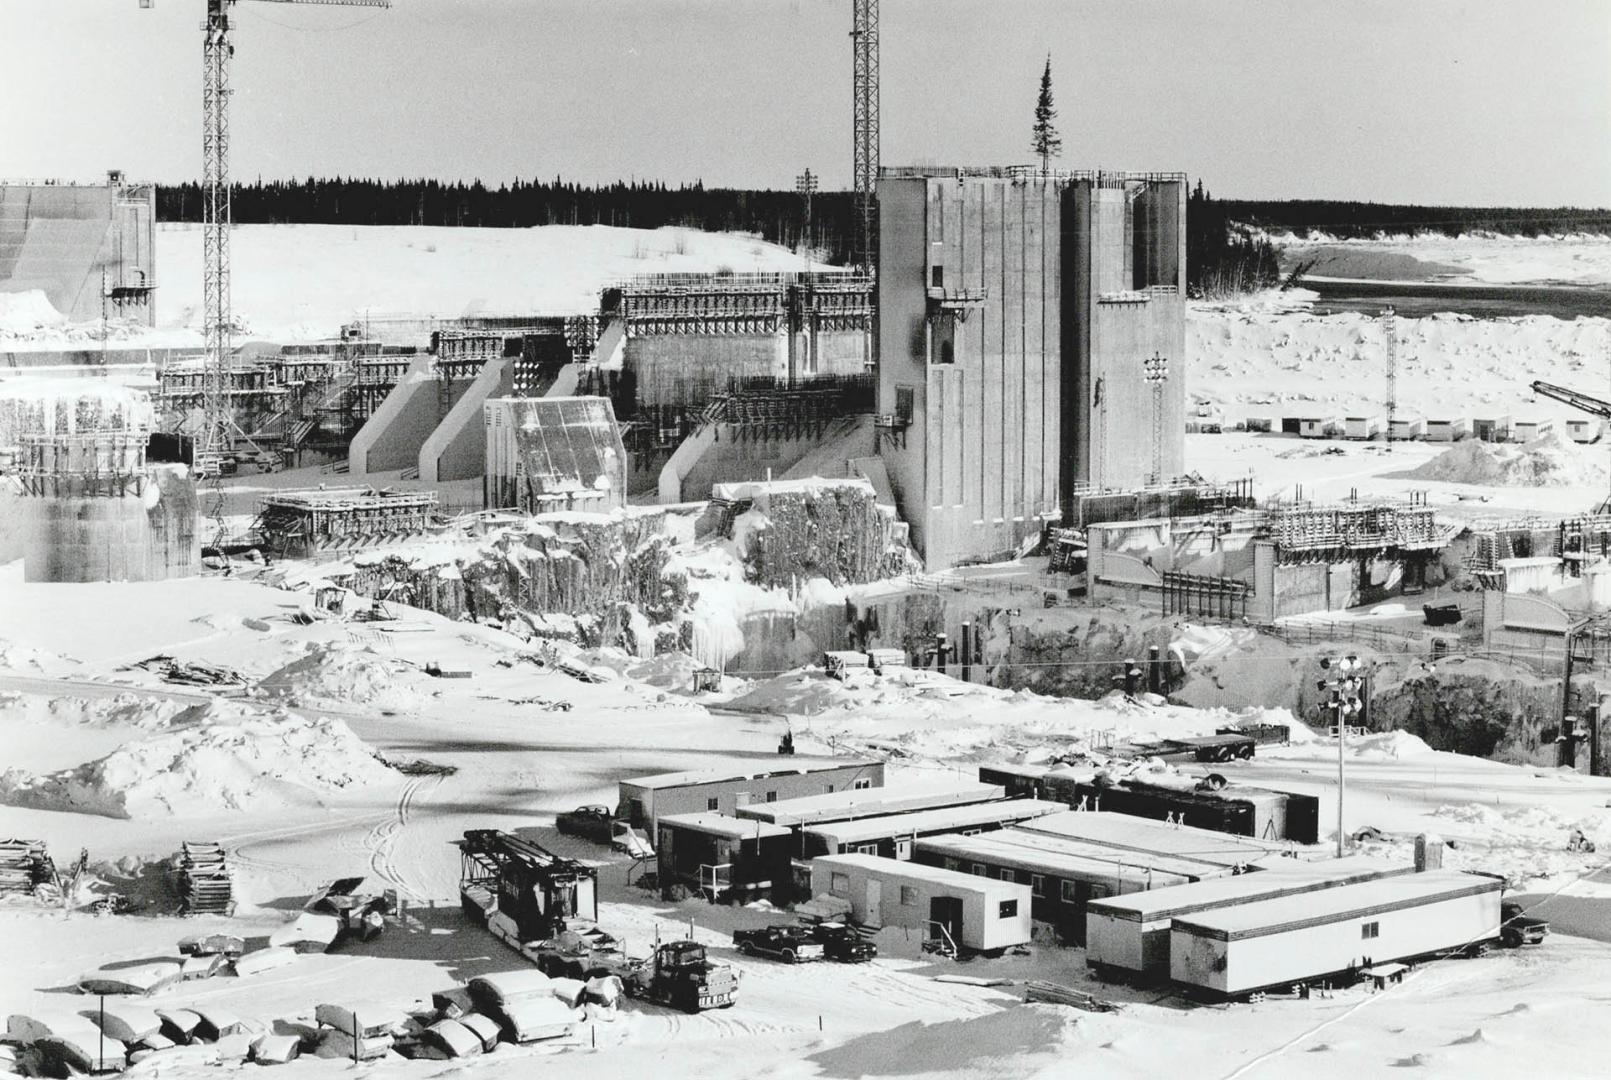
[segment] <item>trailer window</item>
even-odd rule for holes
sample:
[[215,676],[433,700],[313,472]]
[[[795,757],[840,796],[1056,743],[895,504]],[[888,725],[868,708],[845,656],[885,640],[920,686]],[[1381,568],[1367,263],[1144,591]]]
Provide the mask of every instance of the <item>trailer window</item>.
[[775,803],[778,799],[778,792],[775,790],[768,790],[765,795],[765,801],[768,803]]
[[912,886],[901,886],[899,894],[901,906],[917,906],[919,902],[918,890]]
[[875,842],[870,844],[863,844],[856,846],[855,851],[862,854],[873,855],[878,854],[878,847]]
[[1007,868],[1002,868],[998,870],[998,876],[1000,880],[1010,882],[1014,881],[1014,871]]
[[713,797],[715,796],[707,798],[707,810],[713,812],[719,810],[719,797]]
[[958,859],[949,856],[944,858],[944,869],[951,871],[958,871],[960,868],[960,863]]
[[853,790],[864,790],[872,788],[872,782],[871,778],[864,777],[853,780]]
[[971,867],[971,873],[976,876],[987,876],[987,868],[982,864],[974,863]]
[[1077,883],[1069,880],[1063,880],[1061,884],[1060,896],[1063,903],[1076,903],[1078,900],[1076,888]]
[[1379,922],[1369,922],[1362,924],[1361,928],[1362,934],[1362,939],[1375,939],[1379,937]]
[[848,875],[841,873],[831,873],[830,878],[830,884],[829,888],[830,894],[839,897],[848,897],[850,889]]
[[1003,919],[1016,918],[1018,913],[1017,899],[1000,901],[999,906],[999,918]]
[[1031,888],[1033,896],[1039,898],[1045,898],[1045,880],[1043,875],[1035,874],[1031,876]]

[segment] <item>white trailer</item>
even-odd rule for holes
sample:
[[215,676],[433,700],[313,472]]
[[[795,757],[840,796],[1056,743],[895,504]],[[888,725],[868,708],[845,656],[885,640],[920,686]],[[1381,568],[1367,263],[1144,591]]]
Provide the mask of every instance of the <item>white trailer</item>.
[[1465,439],[1470,433],[1469,421],[1465,417],[1429,419],[1425,420],[1425,436],[1427,441],[1438,442],[1453,442]]
[[1121,977],[1165,980],[1169,977],[1170,931],[1174,919],[1244,904],[1331,888],[1398,874],[1414,873],[1414,867],[1360,855],[1323,861],[1273,860],[1261,871],[1090,901],[1085,913],[1087,964],[1096,971]]
[[1369,440],[1378,437],[1381,432],[1381,422],[1378,416],[1349,416],[1344,418],[1344,437],[1351,440]]
[[812,895],[829,895],[849,902],[853,920],[867,927],[898,926],[922,931],[927,939],[949,940],[960,952],[991,953],[1026,944],[1031,940],[1031,897],[1030,886],[870,855],[852,854],[817,857],[811,861]]
[[1375,964],[1411,959],[1499,939],[1502,879],[1454,871],[1426,871],[1224,908],[1173,920],[1169,956],[1171,982],[1190,991],[1220,999],[1355,972]]

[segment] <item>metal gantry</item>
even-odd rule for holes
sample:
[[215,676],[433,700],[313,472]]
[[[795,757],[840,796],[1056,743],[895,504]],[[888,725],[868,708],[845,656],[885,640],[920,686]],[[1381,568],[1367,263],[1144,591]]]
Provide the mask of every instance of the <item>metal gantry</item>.
[[1155,351],[1154,357],[1144,360],[1144,380],[1151,386],[1152,408],[1152,462],[1149,483],[1156,484],[1162,482],[1164,426],[1164,386],[1168,378],[1168,361]]
[[870,272],[876,267],[876,185],[880,161],[879,34],[879,0],[852,0],[853,7],[853,181],[858,230],[855,242],[855,263]]

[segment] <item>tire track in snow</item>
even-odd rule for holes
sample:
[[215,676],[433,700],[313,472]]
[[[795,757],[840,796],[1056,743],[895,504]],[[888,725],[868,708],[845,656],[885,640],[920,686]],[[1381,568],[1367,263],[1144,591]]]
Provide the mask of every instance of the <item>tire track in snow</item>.
[[397,862],[395,856],[397,841],[408,826],[416,800],[425,787],[433,793],[443,780],[441,773],[432,775],[411,777],[399,795],[394,811],[389,817],[371,828],[363,842],[370,855],[370,866],[373,873],[413,899],[420,900],[425,898],[418,883],[410,881]]

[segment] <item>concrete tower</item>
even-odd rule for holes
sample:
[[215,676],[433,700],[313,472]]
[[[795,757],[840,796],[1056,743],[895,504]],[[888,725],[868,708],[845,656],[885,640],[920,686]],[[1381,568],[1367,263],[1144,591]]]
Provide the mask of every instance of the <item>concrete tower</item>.
[[[880,447],[899,506],[928,565],[934,569],[1009,555],[1026,536],[1061,518],[1077,486],[1136,487],[1155,472],[1171,477],[1183,471],[1185,176],[1178,174],[1044,173],[1031,169],[885,169],[880,178],[879,367]],[[1146,359],[1167,358],[1169,375],[1158,390],[1147,379]]]

